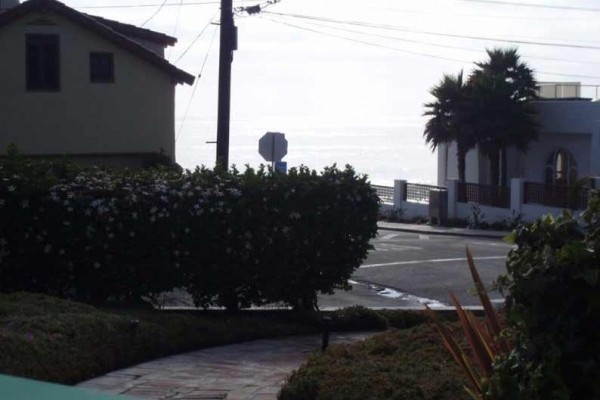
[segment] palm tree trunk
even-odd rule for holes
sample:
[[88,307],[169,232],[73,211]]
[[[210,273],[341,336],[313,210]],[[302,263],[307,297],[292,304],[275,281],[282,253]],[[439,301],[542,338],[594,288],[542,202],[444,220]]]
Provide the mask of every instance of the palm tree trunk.
[[500,172],[501,184],[502,187],[506,187],[508,182],[507,179],[507,151],[506,147],[504,147],[500,149],[501,162],[500,168],[501,168]]
[[461,146],[457,146],[457,163],[459,179],[459,182],[463,183],[466,182],[466,153],[465,149]]
[[499,155],[499,151],[495,151],[489,156],[490,162],[490,182],[492,186],[498,186],[499,184],[499,163],[500,159]]

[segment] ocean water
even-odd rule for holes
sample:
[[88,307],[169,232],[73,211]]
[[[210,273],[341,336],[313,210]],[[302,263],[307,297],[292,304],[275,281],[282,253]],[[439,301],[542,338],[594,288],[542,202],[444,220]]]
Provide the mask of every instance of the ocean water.
[[[331,124],[304,122],[300,123],[280,122],[279,124],[242,121],[232,122],[230,137],[230,163],[241,169],[245,164],[254,167],[266,162],[258,153],[258,140],[268,131],[283,132],[288,140],[288,155],[282,160],[288,162],[288,168],[301,165],[320,170],[324,167],[337,164],[339,168],[349,164],[359,173],[367,175],[372,183],[391,186],[394,179],[405,179],[412,182],[436,184],[436,157],[424,143],[422,136],[422,128],[418,126],[387,123],[366,125],[338,126]],[[177,145],[177,160],[184,168],[193,168],[198,165],[214,166],[216,146],[205,142],[216,140],[216,125],[212,121],[193,120],[186,122],[186,129],[181,131]]]

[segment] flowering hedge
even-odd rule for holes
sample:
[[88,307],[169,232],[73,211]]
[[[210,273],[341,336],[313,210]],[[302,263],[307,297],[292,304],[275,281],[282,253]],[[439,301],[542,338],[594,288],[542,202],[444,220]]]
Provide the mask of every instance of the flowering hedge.
[[336,288],[347,288],[347,280],[368,254],[370,240],[376,233],[378,198],[364,177],[357,176],[352,169],[327,168],[320,174],[305,168],[293,169],[287,175],[258,170],[223,172],[201,169],[183,172],[168,170],[117,171],[79,168],[65,162],[27,161],[10,157],[0,164],[0,290],[42,292],[94,303],[132,301],[181,287],[186,288],[199,306],[221,305],[231,309],[275,302],[310,308],[315,306],[317,292],[330,293]]

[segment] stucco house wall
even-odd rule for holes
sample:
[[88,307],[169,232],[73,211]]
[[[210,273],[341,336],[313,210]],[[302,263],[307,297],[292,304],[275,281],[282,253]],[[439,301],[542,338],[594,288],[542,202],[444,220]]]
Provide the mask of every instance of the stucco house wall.
[[[33,12],[5,26],[0,31],[0,153],[11,143],[15,143],[23,154],[35,155],[46,154],[68,154],[78,156],[102,157],[106,155],[120,157],[146,153],[163,153],[175,162],[174,112],[176,83],[171,75],[152,64],[51,10],[44,12]],[[25,35],[30,33],[39,34],[58,34],[60,45],[60,90],[56,92],[30,92],[26,90]],[[114,54],[115,83],[90,83],[90,52],[109,52]]]

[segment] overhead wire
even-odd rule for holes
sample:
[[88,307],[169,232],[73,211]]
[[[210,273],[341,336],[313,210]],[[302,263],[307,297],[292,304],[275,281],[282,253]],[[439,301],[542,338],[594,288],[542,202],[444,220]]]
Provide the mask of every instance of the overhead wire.
[[218,9],[214,14],[209,20],[208,22],[197,35],[181,54],[173,63],[176,64],[184,57],[195,44],[202,36],[209,26],[213,23],[213,19],[216,17],[219,12]]
[[[307,21],[303,23],[315,26],[341,31],[363,35],[376,37],[409,43],[420,44],[442,48],[480,53],[485,49],[445,44],[413,39],[403,38],[395,36],[386,35],[352,29],[344,28],[338,26],[334,26],[312,21]],[[583,61],[572,59],[562,59],[558,58],[534,56],[523,54],[522,56],[527,58],[559,62],[582,64],[589,64],[600,65],[600,62],[590,61]]]
[[541,8],[550,9],[574,11],[595,12],[600,12],[600,8],[590,8],[586,7],[566,6],[559,5],[539,4],[519,2],[512,2],[500,0],[453,0],[455,1],[468,2],[488,4],[503,5],[507,5],[519,7]]
[[[180,2],[178,10],[174,27],[172,36],[173,35],[175,38],[177,35],[178,27],[179,25],[182,7],[183,1],[185,0],[180,0]],[[172,53],[172,48],[169,48],[169,52],[168,53],[167,58],[169,61]]]
[[193,90],[185,110],[176,138],[176,143],[179,139],[181,134],[187,118],[188,114],[198,86],[209,57],[216,35],[218,28],[215,26],[211,40],[208,49],[206,53],[201,67],[200,72],[197,77]]
[[454,34],[428,31],[408,28],[398,26],[351,20],[341,20],[315,16],[267,11],[264,11],[265,14],[293,17],[294,18],[330,22],[340,24],[369,27],[399,31],[403,32],[428,35],[446,37],[466,39],[482,41],[492,41],[505,43],[520,44],[543,46],[571,48],[582,49],[600,50],[600,46],[594,46],[571,44],[548,42],[529,41],[523,40],[512,40],[499,38],[479,36]]
[[[462,64],[472,64],[473,60],[466,60],[457,58],[441,56],[394,47],[381,44],[357,39],[318,30],[290,23],[286,21],[282,21],[258,15],[259,17],[276,23],[319,34],[366,45],[395,51],[403,53],[416,55],[431,58],[461,63]],[[568,74],[556,72],[544,71],[536,71],[536,73],[547,75],[549,75],[593,79],[600,79],[600,76],[585,75],[579,74]]]
[[163,8],[167,2],[169,0],[164,0],[163,2],[153,14],[140,25],[140,27],[143,27],[149,22],[157,15],[158,15]]
[[[161,6],[161,3],[148,3],[146,4],[124,4],[106,5],[84,6],[79,6],[74,8],[85,9],[100,9],[123,8],[149,8],[159,6]],[[194,2],[186,2],[182,4],[182,6],[205,5],[220,4],[220,1],[196,1]],[[179,6],[179,3],[164,3],[163,7]]]

